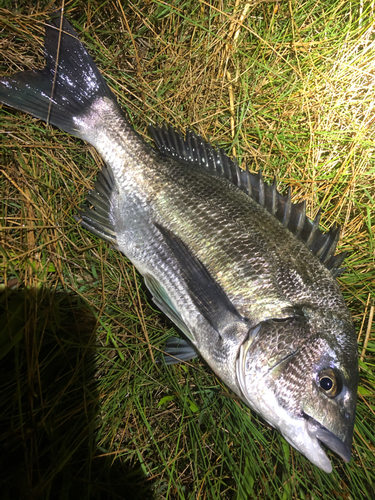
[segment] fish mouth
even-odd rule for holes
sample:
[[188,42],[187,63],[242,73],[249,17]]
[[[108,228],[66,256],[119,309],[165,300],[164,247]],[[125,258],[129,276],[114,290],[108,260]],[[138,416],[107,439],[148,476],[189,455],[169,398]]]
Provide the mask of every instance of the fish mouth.
[[349,446],[343,441],[321,424],[311,417],[305,414],[304,416],[307,421],[307,431],[310,436],[317,439],[338,455],[347,463],[350,461],[351,455],[351,450]]

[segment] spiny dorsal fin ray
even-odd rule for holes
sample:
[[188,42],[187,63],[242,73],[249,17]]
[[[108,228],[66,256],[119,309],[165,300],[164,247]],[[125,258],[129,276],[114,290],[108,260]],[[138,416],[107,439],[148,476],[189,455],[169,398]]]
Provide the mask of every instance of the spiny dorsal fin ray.
[[347,251],[341,253],[334,256],[331,256],[330,258],[325,265],[330,270],[332,275],[336,277],[342,274],[345,270],[346,269],[340,267],[347,255]]
[[291,189],[288,190],[287,196],[283,196],[276,190],[276,180],[271,186],[264,182],[261,171],[256,174],[250,173],[247,168],[243,170],[239,167],[236,161],[232,159],[220,148],[215,149],[211,144],[207,142],[200,136],[187,129],[185,137],[178,131],[164,124],[160,127],[149,125],[149,131],[162,156],[173,158],[187,164],[206,169],[211,174],[224,177],[231,182],[266,209],[282,223],[312,251],[331,272],[335,277],[342,273],[339,267],[347,254],[334,255],[339,237],[340,227],[333,228],[324,235],[319,228],[321,210],[319,210],[313,222],[306,216],[305,207],[305,202],[291,203]]

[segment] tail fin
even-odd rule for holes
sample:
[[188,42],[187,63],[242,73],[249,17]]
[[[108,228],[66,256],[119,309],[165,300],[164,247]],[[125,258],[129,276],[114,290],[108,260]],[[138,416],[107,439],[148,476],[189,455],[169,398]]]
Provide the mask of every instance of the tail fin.
[[28,113],[51,124],[56,126],[73,135],[81,137],[80,131],[75,119],[84,113],[99,97],[107,97],[112,100],[116,100],[93,60],[79,40],[76,32],[66,20],[59,17],[53,19],[46,26],[44,51],[47,65],[42,70],[19,72],[10,77],[0,77],[0,101],[10,106]]

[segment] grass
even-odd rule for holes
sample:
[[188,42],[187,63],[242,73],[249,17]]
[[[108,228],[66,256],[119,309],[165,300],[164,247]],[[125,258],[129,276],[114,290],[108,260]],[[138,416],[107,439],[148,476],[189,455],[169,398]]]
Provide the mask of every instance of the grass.
[[[375,335],[371,314],[374,302],[374,248],[375,150],[374,74],[375,47],[373,3],[357,0],[265,2],[173,1],[65,1],[65,11],[137,129],[147,138],[147,123],[165,121],[180,129],[191,128],[225,149],[254,171],[261,168],[267,181],[277,174],[279,190],[293,187],[293,202],[306,199],[309,217],[322,207],[322,228],[327,229],[337,222],[343,229],[338,251],[348,250],[347,271],[339,280],[358,332],[361,375],[352,460],[347,466],[333,455],[334,471],[329,476],[310,464],[275,431],[233,397],[206,366],[198,361],[168,368],[152,362],[150,351],[156,359],[167,337],[174,334],[173,326],[154,308],[140,278],[126,259],[77,225],[72,217],[94,181],[102,161],[92,147],[5,105],[0,111],[1,210],[1,263],[0,346],[2,386],[0,394],[1,483],[2,498],[183,499],[370,499],[374,491],[375,410],[374,385]],[[43,25],[52,9],[48,2],[39,1],[36,8],[21,0],[14,5],[4,0],[0,4],[0,74],[43,66],[42,45]]]

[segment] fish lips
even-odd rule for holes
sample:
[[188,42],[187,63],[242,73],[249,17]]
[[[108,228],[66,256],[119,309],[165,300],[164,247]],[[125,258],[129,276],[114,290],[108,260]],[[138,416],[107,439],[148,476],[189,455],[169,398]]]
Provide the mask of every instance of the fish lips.
[[312,438],[316,438],[330,449],[341,457],[344,461],[348,463],[351,458],[351,448],[347,444],[326,428],[310,416],[306,415],[307,423],[306,427],[308,433]]

